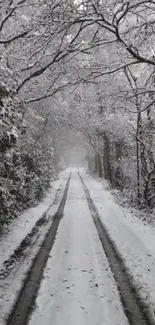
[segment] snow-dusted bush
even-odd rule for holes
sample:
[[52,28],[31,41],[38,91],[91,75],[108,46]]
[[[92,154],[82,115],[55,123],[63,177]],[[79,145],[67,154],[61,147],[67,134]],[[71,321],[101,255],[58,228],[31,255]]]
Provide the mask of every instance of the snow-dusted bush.
[[22,127],[23,123],[19,109],[16,110],[15,105],[11,99],[7,90],[4,89],[0,91],[0,126],[1,124],[0,133],[0,227],[7,223],[25,208],[35,205],[43,196],[46,190],[50,185],[50,179],[54,173],[53,156],[53,147],[51,151],[51,142],[43,143],[41,139],[37,144],[32,146],[33,142],[33,136],[26,133],[26,128],[23,136]]

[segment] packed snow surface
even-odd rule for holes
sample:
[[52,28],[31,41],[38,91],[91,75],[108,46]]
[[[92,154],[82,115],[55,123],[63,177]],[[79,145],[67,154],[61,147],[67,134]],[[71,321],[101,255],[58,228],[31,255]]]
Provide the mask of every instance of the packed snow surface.
[[[6,233],[3,234],[0,239],[0,271],[3,267],[3,264],[14,252],[20,244],[25,237],[30,233],[33,227],[36,223],[42,216],[47,210],[52,222],[52,217],[56,212],[58,207],[69,175],[69,170],[60,173],[58,180],[51,182],[51,187],[43,201],[37,206],[33,208],[28,209],[10,224],[10,226]],[[49,226],[48,224],[40,229],[40,233],[26,252],[26,253],[19,263],[12,270],[9,276],[5,279],[0,279],[0,325],[5,325],[5,320],[15,301],[21,287],[22,283],[25,278],[26,273],[30,267],[33,260],[45,236]],[[59,193],[58,197],[56,197],[56,193]],[[57,192],[58,188],[61,190]]]
[[114,198],[110,192],[106,188],[104,180],[98,181],[94,179],[81,170],[81,173],[88,188],[91,196],[99,212],[100,217],[108,232],[111,238],[115,243],[127,266],[131,275],[133,276],[133,280],[143,298],[148,305],[154,318],[155,316],[155,229],[150,225],[146,224],[141,220],[133,215],[131,211],[118,205],[114,200]]
[[73,171],[63,218],[60,223],[56,239],[45,269],[43,278],[36,303],[36,308],[28,325],[50,325],[51,323],[55,325],[86,325],[90,324],[95,325],[103,324],[108,325],[127,325],[128,323],[124,315],[117,288],[117,286],[110,270],[108,262],[102,247],[95,227],[89,210],[87,202],[81,182],[76,173]]
[[[30,320],[29,325],[48,325],[52,323],[55,325],[84,325],[88,324],[98,325],[102,324],[109,325],[127,325],[128,322],[124,314],[116,284],[110,269],[109,264],[102,247],[90,213],[82,185],[77,173],[77,170],[73,170],[66,204],[63,217],[60,223],[54,245],[52,249],[46,266],[44,270],[44,274],[36,302],[36,306]],[[109,190],[104,186],[105,182],[96,180],[85,173],[84,170],[79,170],[90,192],[90,194],[99,212],[100,217],[111,238],[115,243],[127,266],[140,293],[148,305],[152,313],[154,313],[155,305],[155,229],[134,216],[130,209],[123,208],[117,204]],[[56,203],[56,205],[51,207],[51,215],[56,212],[58,206],[67,180],[69,176],[70,170],[67,170],[60,174],[59,180],[52,182],[52,186],[44,200],[37,207],[29,209],[11,224],[8,232],[1,237],[0,242],[0,267],[12,253],[30,231],[36,222],[49,207],[54,200],[57,189],[61,187],[61,194]],[[9,311],[21,286],[21,282],[24,278],[26,273],[37,250],[34,243],[31,253],[27,255],[22,264],[4,281],[0,280],[1,289],[0,300],[0,324],[5,324],[4,318]],[[44,237],[47,230],[46,226],[40,238],[40,242]]]
[[19,246],[21,242],[31,230],[37,221],[50,206],[54,201],[56,192],[60,187],[61,186],[64,188],[66,181],[68,177],[68,171],[67,171],[60,173],[59,178],[59,179],[51,183],[51,187],[48,192],[46,196],[43,200],[38,206],[28,209],[24,212],[16,219],[12,222],[6,234],[5,232],[0,238],[0,270],[5,260],[7,260],[18,246]]

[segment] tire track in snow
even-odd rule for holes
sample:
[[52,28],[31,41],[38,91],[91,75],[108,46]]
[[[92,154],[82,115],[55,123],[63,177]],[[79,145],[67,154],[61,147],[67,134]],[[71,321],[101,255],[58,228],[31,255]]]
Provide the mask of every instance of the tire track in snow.
[[42,279],[43,271],[47,261],[49,254],[54,243],[58,227],[62,217],[63,217],[63,213],[67,197],[68,190],[71,177],[70,173],[64,192],[63,196],[56,214],[53,218],[53,223],[48,231],[46,236],[40,249],[33,261],[30,269],[27,274],[20,292],[15,303],[11,312],[6,322],[7,325],[24,325],[28,324],[29,318],[34,306],[36,296]]
[[6,279],[15,268],[17,264],[17,263],[21,262],[24,257],[27,250],[27,249],[31,249],[32,245],[35,243],[38,234],[41,229],[44,226],[50,221],[50,217],[48,213],[53,205],[57,202],[60,189],[60,187],[59,187],[56,192],[54,200],[49,206],[39,219],[37,220],[35,224],[30,231],[21,242],[20,245],[17,246],[14,251],[7,260],[4,261],[1,269],[0,270],[0,280],[2,280]]
[[110,266],[116,281],[125,313],[129,321],[129,325],[155,325],[155,320],[151,316],[148,310],[148,308],[142,300],[139,294],[137,288],[136,289],[132,282],[132,279],[120,254],[114,243],[110,237],[107,231],[100,218],[99,213],[96,207],[91,198],[90,193],[84,181],[79,173],[78,174],[83,185],[87,200],[90,211],[99,236],[101,242],[106,255],[109,261]]

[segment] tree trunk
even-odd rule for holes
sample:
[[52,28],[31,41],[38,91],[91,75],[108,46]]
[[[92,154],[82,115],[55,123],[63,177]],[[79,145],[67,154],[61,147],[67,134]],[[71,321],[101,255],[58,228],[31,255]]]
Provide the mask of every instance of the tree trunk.
[[112,185],[113,183],[113,178],[112,169],[111,160],[110,145],[109,140],[106,134],[104,134],[104,161],[103,163],[104,165],[105,179],[108,179],[109,180]]
[[98,161],[97,154],[95,154],[94,160],[95,160],[94,173],[97,173],[98,171]]
[[[136,139],[136,155],[137,171],[137,194],[138,204],[140,204],[140,196],[141,198],[140,189],[140,166],[139,151],[139,141],[138,139],[140,135],[141,120],[141,116],[139,112],[138,111],[137,120],[137,124]],[[138,107],[137,105],[137,108],[139,111]]]
[[101,179],[103,175],[102,172],[102,164],[100,155],[99,154],[97,155],[98,159],[98,170],[99,176]]

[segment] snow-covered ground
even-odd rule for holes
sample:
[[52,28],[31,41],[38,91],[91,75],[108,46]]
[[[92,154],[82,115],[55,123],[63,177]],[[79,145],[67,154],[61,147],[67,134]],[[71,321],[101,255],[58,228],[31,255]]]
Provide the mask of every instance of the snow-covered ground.
[[145,300],[155,318],[155,229],[150,225],[143,224],[143,221],[133,215],[129,209],[123,208],[116,203],[115,203],[114,199],[109,190],[104,187],[104,181],[98,181],[81,171],[81,173],[88,188],[91,196],[99,212],[102,221],[108,231],[111,238],[115,243],[119,251],[125,260],[127,266],[133,276],[134,281],[138,287],[140,293]]
[[37,221],[43,214],[52,204],[54,201],[56,192],[61,186],[64,188],[66,181],[68,177],[68,172],[67,170],[64,172],[60,173],[59,178],[58,180],[54,181],[51,183],[51,187],[43,200],[38,206],[28,209],[21,215],[16,219],[14,219],[10,225],[7,230],[7,233],[4,233],[0,238],[0,269],[1,269],[3,262],[9,258],[9,257],[19,245],[21,242],[25,237],[31,230]]
[[[45,268],[44,275],[36,302],[36,307],[28,325],[35,325],[35,323],[48,325],[51,324],[51,318],[54,325],[67,324],[83,325],[90,324],[96,325],[100,324],[111,325],[125,325],[129,324],[124,315],[118,292],[117,287],[101,244],[89,210],[87,202],[81,182],[77,174],[77,169],[73,171],[63,218],[59,226],[56,240]],[[110,236],[115,243],[125,262],[131,273],[140,293],[149,305],[150,310],[154,313],[155,305],[155,229],[134,216],[130,209],[123,208],[116,203],[109,190],[104,185],[104,181],[99,181],[94,179],[81,170],[80,172],[90,192],[90,194],[99,212],[101,219],[107,230]],[[57,189],[61,187],[60,196],[65,186],[70,171],[66,170],[65,172],[61,173],[58,181],[52,182],[52,186],[43,202],[36,207],[28,210],[12,223],[9,230],[0,240],[0,267],[13,252],[23,239],[31,230],[36,222],[49,207],[54,200]],[[32,259],[35,255],[44,237],[49,225],[47,224],[40,232],[39,240],[31,248],[31,252],[27,254],[22,262],[10,276],[4,280],[0,280],[0,325],[5,325],[4,316],[6,316],[15,299],[25,275],[31,264]],[[56,211],[60,201],[59,196],[54,205],[50,207],[49,212],[52,216]]]
[[128,321],[124,315],[116,284],[112,274],[106,257],[102,247],[95,227],[89,210],[87,202],[81,182],[76,172],[73,172],[69,189],[68,196],[63,218],[60,223],[58,230],[57,237],[46,266],[43,278],[36,303],[36,308],[28,325],[50,325],[51,323],[55,325],[86,325],[90,324],[95,325],[103,324],[108,325],[127,325]]
[[[28,209],[21,215],[11,223],[7,231],[0,239],[0,269],[2,269],[4,261],[6,261],[20,244],[36,223],[47,210],[48,214],[52,217],[56,212],[63,194],[64,189],[69,175],[69,171],[60,172],[59,179],[51,183],[51,187],[43,201],[37,206],[33,208]],[[5,319],[10,309],[16,298],[17,294],[21,287],[21,284],[25,277],[25,275],[30,266],[33,259],[40,246],[49,227],[50,223],[49,223],[40,230],[40,233],[37,239],[31,247],[29,252],[24,256],[24,260],[21,261],[22,263],[17,264],[15,269],[11,273],[5,280],[1,279],[0,282],[0,325],[5,324],[4,317]],[[58,197],[56,195],[58,189],[60,189]]]

